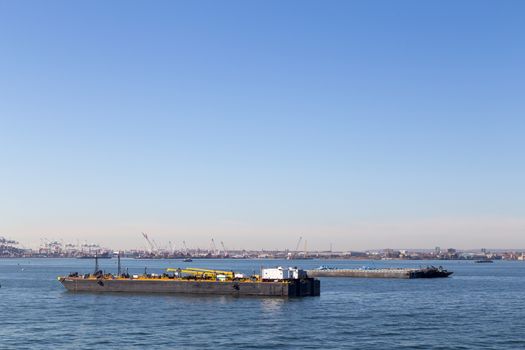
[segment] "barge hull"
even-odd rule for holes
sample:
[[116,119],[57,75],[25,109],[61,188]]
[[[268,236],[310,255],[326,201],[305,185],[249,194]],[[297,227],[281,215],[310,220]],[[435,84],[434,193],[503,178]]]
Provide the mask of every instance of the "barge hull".
[[282,282],[267,282],[203,281],[157,280],[135,280],[113,279],[92,279],[70,278],[64,277],[60,281],[67,290],[73,292],[117,292],[140,293],[169,293],[192,294],[211,294],[241,296],[270,296],[287,297],[320,296],[320,281],[312,278],[307,278]]

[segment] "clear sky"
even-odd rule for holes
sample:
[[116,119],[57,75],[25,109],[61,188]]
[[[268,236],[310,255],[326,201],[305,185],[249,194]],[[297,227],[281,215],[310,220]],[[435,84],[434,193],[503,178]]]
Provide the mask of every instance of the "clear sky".
[[300,235],[315,249],[338,249],[459,247],[525,247],[525,1],[85,1],[20,1],[0,1],[0,234],[31,246],[39,243],[40,238],[93,241],[119,248],[142,247],[141,231],[147,232],[159,242],[208,247],[211,236],[232,248],[292,248]]

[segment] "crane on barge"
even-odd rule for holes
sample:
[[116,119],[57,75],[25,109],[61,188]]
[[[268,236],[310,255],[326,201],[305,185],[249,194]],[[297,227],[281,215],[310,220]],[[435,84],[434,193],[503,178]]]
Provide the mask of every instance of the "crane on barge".
[[167,268],[166,271],[168,272],[172,272],[176,273],[180,275],[184,274],[201,279],[215,279],[213,280],[220,279],[222,275],[224,279],[233,280],[235,277],[235,273],[232,271],[215,270],[198,268],[187,268],[183,269],[177,268]]

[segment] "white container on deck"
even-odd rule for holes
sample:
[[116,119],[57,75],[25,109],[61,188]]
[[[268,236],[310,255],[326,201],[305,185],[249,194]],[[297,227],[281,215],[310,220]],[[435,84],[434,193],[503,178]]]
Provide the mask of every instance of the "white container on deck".
[[261,275],[263,280],[276,280],[295,279],[306,278],[306,272],[301,269],[289,267],[289,268],[278,267],[276,268],[262,268]]
[[261,272],[262,279],[269,280],[280,280],[288,278],[288,270],[286,270],[281,267],[276,267],[278,268],[263,268]]

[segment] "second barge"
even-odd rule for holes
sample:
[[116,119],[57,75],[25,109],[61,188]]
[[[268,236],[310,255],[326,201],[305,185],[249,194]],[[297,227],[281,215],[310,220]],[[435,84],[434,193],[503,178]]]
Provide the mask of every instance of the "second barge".
[[341,269],[321,267],[317,269],[307,271],[308,276],[313,277],[343,277],[366,278],[396,278],[403,279],[426,278],[441,278],[450,276],[453,272],[445,270],[441,267],[430,267],[417,269],[411,268],[386,268],[346,269]]

